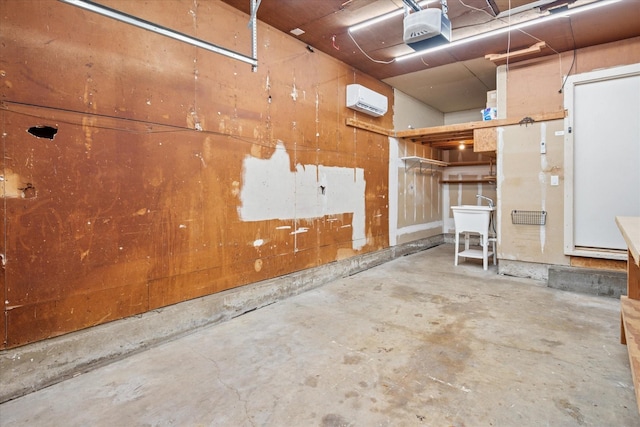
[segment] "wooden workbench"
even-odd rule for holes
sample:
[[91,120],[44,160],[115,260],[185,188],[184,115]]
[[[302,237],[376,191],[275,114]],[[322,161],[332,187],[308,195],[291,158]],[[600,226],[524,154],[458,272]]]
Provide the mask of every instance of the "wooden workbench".
[[628,248],[627,273],[627,296],[621,296],[621,342],[627,345],[632,375],[638,408],[640,412],[640,295],[640,217],[616,217],[616,223],[623,236]]

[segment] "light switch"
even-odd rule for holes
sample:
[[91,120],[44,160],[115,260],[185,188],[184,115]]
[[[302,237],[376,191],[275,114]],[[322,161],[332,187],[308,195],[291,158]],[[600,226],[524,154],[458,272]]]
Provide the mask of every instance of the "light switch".
[[551,178],[551,186],[558,186],[559,184],[559,176],[555,175],[552,175]]

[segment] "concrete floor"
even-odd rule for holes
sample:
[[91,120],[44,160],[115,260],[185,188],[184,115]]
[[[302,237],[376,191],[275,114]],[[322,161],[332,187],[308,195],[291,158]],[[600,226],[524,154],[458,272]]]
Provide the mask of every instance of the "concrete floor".
[[0,405],[0,425],[8,426],[450,426],[639,426],[640,420],[633,391],[626,348],[619,344],[619,300],[549,289],[539,282],[496,275],[495,267],[486,272],[473,260],[454,268],[452,244],[413,254],[211,327]]

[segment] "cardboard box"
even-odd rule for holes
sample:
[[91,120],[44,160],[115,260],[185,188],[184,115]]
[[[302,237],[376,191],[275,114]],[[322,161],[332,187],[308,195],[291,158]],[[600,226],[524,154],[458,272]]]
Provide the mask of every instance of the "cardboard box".
[[497,109],[493,107],[489,108],[486,108],[482,110],[481,110],[483,121],[493,120],[497,118]]

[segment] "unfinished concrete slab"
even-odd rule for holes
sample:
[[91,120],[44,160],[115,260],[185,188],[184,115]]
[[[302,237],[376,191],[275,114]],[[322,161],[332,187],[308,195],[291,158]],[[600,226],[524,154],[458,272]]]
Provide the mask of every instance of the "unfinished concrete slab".
[[576,292],[582,292],[597,295],[613,297],[619,300],[621,295],[626,295],[627,291],[627,273],[623,271],[602,270],[587,268],[581,268],[562,266],[553,266],[549,268],[548,287]]
[[324,426],[409,426],[420,425],[475,426],[570,426],[593,425],[638,426],[640,421],[633,391],[626,348],[619,344],[619,302],[614,299],[547,288],[545,283],[496,275],[495,266],[488,271],[472,261],[453,268],[453,246],[446,245],[404,257],[214,326],[200,329],[194,333],[1,405],[2,426],[64,425],[68,426],[101,425]]

